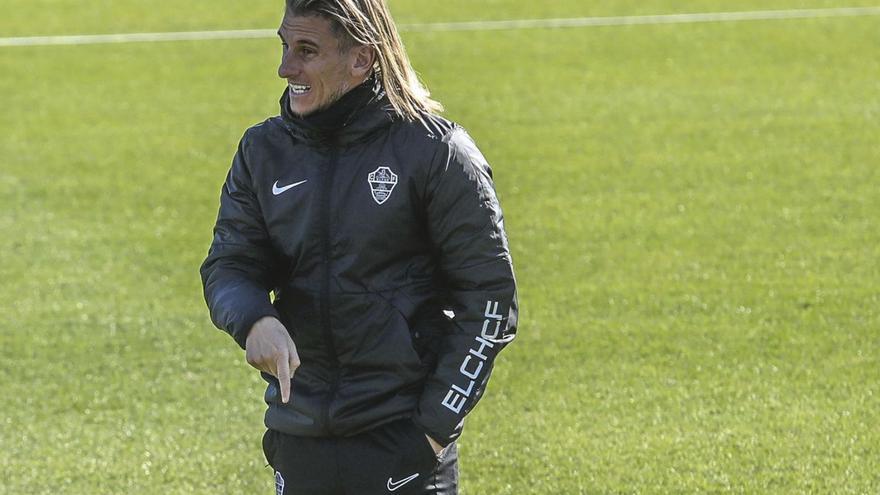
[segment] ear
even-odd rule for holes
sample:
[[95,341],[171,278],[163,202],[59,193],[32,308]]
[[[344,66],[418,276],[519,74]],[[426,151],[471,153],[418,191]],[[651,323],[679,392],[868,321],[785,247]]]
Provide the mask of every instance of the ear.
[[376,60],[376,53],[373,47],[365,45],[360,45],[352,48],[352,63],[351,68],[352,76],[360,78],[365,77],[372,69]]

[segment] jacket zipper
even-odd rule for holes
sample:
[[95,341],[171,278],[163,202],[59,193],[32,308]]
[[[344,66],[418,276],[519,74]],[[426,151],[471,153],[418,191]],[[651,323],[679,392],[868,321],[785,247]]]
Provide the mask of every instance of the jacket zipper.
[[321,318],[322,329],[326,345],[329,353],[332,372],[330,387],[323,406],[322,417],[324,429],[327,434],[333,434],[330,425],[330,406],[337,391],[340,372],[332,331],[330,316],[330,299],[329,290],[331,271],[330,219],[331,197],[333,178],[338,160],[338,152],[334,146],[331,150],[327,166],[322,171],[321,220],[321,243],[323,270],[320,290]]

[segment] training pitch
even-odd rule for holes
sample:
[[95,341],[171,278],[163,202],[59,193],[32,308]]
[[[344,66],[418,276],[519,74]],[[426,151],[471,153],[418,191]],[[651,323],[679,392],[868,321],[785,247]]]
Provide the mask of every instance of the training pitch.
[[[520,336],[500,357],[486,397],[469,418],[460,444],[463,495],[735,493],[878,493],[880,487],[880,222],[880,17],[871,13],[661,22],[580,22],[492,24],[498,20],[572,19],[740,11],[875,7],[876,2],[807,0],[659,1],[391,0],[415,67],[452,118],[468,128],[493,166],[520,286]],[[281,46],[271,35],[257,38],[0,47],[0,494],[148,494],[273,493],[273,478],[261,455],[262,383],[231,339],[212,327],[202,298],[198,270],[210,240],[221,184],[244,129],[274,113],[284,84],[275,74]],[[92,2],[5,0],[0,37],[275,29],[284,2],[132,0]],[[423,24],[469,22],[467,29],[441,29]]]

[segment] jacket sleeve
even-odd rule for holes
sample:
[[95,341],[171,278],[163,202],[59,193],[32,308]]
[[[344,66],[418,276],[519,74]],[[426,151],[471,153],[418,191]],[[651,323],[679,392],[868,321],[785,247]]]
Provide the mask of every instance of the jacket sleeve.
[[231,335],[244,350],[248,331],[256,321],[265,316],[278,317],[278,313],[269,300],[269,292],[273,286],[272,275],[277,272],[277,262],[253,186],[251,173],[245,159],[245,147],[243,139],[234,158],[221,193],[218,217],[214,229],[214,236],[207,257],[201,266],[200,272],[206,301],[214,324]]
[[470,137],[463,129],[455,127],[446,138],[446,145],[431,170],[425,197],[428,231],[436,252],[439,270],[447,291],[447,301],[454,315],[449,320],[439,343],[437,367],[427,380],[413,421],[440,444],[447,445],[460,435],[465,415],[471,411],[484,392],[496,355],[515,337],[517,318],[516,287],[502,213],[495,192],[490,167]]

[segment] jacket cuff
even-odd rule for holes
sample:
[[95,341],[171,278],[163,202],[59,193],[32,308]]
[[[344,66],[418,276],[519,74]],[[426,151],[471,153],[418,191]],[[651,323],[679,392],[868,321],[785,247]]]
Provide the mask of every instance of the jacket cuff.
[[239,322],[231,329],[230,334],[236,342],[241,348],[246,350],[246,344],[247,338],[254,324],[262,318],[270,316],[280,320],[280,315],[276,309],[270,304],[265,306],[257,307],[252,311],[243,315]]

